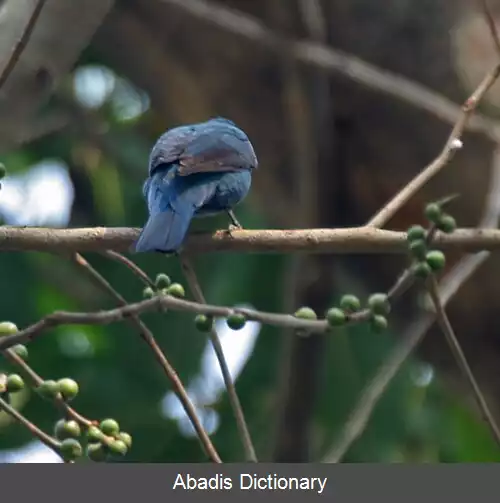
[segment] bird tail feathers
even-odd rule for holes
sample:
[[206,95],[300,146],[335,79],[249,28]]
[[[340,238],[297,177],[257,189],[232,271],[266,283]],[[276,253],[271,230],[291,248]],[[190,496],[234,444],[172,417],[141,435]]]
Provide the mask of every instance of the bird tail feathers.
[[176,251],[181,245],[188,230],[190,222],[194,214],[195,208],[191,205],[187,207],[183,207],[181,212],[169,208],[165,211],[151,215],[145,225],[137,241],[133,246],[131,251],[136,252],[143,252],[154,251],[167,253]]

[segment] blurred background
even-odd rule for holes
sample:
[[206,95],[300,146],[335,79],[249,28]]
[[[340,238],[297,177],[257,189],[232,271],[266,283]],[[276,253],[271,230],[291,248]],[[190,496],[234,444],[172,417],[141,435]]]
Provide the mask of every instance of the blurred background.
[[[0,86],[0,159],[9,170],[0,192],[0,214],[4,224],[34,226],[142,226],[147,214],[141,191],[151,146],[165,129],[219,115],[232,119],[250,136],[260,162],[249,198],[235,212],[246,228],[342,227],[360,225],[438,154],[452,127],[433,114],[311,63],[297,60],[292,41],[311,40],[417,82],[460,104],[495,61],[494,47],[478,3],[461,0],[213,0],[116,0],[61,3],[47,0],[21,57]],[[397,305],[387,334],[375,335],[362,325],[328,336],[301,338],[287,331],[251,323],[234,333],[221,321],[218,328],[260,461],[318,461],[328,455],[362,390],[422,305],[419,291]],[[31,365],[46,379],[70,376],[79,381],[81,391],[74,404],[78,411],[91,418],[115,417],[135,441],[125,462],[173,462],[206,461],[198,442],[165,376],[136,332],[125,323],[102,327],[86,326],[60,327],[29,345]],[[343,458],[349,462],[500,462],[500,453],[482,420],[439,330],[433,327],[417,354],[405,365],[379,403],[364,433]],[[245,305],[267,311],[292,312],[304,304],[321,313],[347,291],[363,297],[388,288],[406,261],[389,256],[299,256],[220,253],[197,257],[195,266],[207,300],[212,304]],[[24,327],[55,310],[90,311],[115,307],[68,259],[41,253],[1,253],[0,318]],[[144,316],[187,388],[224,461],[243,460],[242,448],[213,352],[188,315],[172,313]],[[490,258],[449,305],[450,317],[474,372],[493,410],[500,419],[499,256]],[[425,202],[457,192],[463,196],[450,208],[462,227],[477,225],[487,193],[494,145],[483,133],[466,133],[463,148],[450,165],[391,221],[388,228],[403,229],[421,221]],[[6,462],[56,462],[56,457],[32,439],[23,427],[0,413],[0,459]],[[4,68],[25,24],[38,1],[0,1],[0,69]],[[142,285],[126,268],[97,254],[85,256],[129,302],[141,299]],[[28,391],[17,396],[16,406],[39,426],[50,431],[58,417],[52,406]],[[147,254],[136,261],[151,276],[164,271],[175,281],[185,282],[176,259]],[[480,110],[495,120],[499,117],[500,89],[497,84]],[[212,230],[228,225],[224,217],[196,223],[194,227]],[[500,2],[491,1],[493,15],[500,17]]]

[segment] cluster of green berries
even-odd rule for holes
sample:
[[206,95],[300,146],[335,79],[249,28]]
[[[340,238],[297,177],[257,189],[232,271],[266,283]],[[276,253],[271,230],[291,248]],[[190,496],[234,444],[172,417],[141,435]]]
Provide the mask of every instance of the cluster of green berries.
[[79,390],[79,386],[77,382],[70,378],[62,378],[57,381],[49,379],[42,382],[36,389],[37,393],[43,398],[49,400],[53,400],[60,394],[61,398],[67,402],[73,400],[78,394]]
[[[85,454],[91,461],[98,462],[102,462],[117,456],[125,456],[132,446],[132,439],[131,435],[120,430],[118,422],[114,419],[108,418],[100,422],[99,426],[93,425],[88,427],[86,431],[86,436],[87,444],[85,450]],[[77,421],[70,419],[61,419],[56,424],[54,430],[54,437],[61,442],[59,448],[62,457],[67,461],[73,461],[82,456],[84,452],[81,441],[82,433],[82,427]]]
[[[413,271],[415,275],[420,278],[425,279],[431,274],[442,270],[445,266],[446,262],[444,253],[438,250],[428,250],[428,232],[422,226],[416,225],[409,228],[407,234],[408,246],[411,256],[415,259],[415,263]],[[442,204],[438,203],[429,203],[425,209],[425,216],[437,229],[445,233],[452,233],[456,228],[456,223],[454,218],[443,211]]]
[[168,295],[179,298],[185,298],[185,291],[183,286],[179,283],[172,283],[170,277],[163,273],[161,273],[156,276],[154,288],[150,287],[146,287],[143,291],[143,297],[149,299],[159,294]]
[[25,383],[23,379],[20,375],[16,374],[11,374],[7,375],[5,374],[0,375],[2,378],[0,382],[0,394],[8,400],[11,393],[16,393],[24,389]]
[[[361,311],[362,307],[359,298],[351,294],[344,294],[340,300],[338,307],[333,307],[328,310],[326,314],[326,321],[331,328],[340,327],[346,324],[350,315]],[[387,328],[388,322],[386,317],[390,311],[390,303],[387,295],[383,293],[374,293],[368,298],[367,307],[370,325],[373,330],[377,332],[381,332]],[[302,307],[294,313],[295,317],[308,320],[316,320],[317,316],[313,309],[309,307]]]

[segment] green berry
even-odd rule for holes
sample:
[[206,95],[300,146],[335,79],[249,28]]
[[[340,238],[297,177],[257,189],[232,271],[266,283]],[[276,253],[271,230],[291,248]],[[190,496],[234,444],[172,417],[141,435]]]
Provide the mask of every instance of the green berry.
[[92,443],[95,442],[99,442],[101,441],[103,437],[103,433],[102,432],[98,427],[94,426],[90,426],[87,430],[86,434],[88,441]]
[[198,330],[202,332],[207,332],[211,330],[213,325],[213,317],[202,314],[198,314],[195,318],[195,325]]
[[340,301],[340,308],[345,311],[350,312],[356,312],[360,310],[361,308],[361,304],[359,299],[355,296],[350,294],[345,294],[347,295],[343,295]]
[[426,279],[432,272],[431,268],[427,262],[419,262],[421,263],[416,264],[413,269],[415,276],[421,279]]
[[12,335],[18,332],[18,328],[14,323],[6,321],[7,322],[1,322],[0,325],[0,336],[5,335]]
[[60,449],[61,454],[63,458],[67,461],[72,461],[82,456],[83,452],[82,446],[79,441],[73,438],[67,438],[61,442]]
[[149,299],[153,298],[155,294],[152,288],[150,287],[146,287],[143,291],[143,297],[147,299]]
[[426,261],[430,268],[434,271],[438,271],[442,270],[445,266],[446,261],[444,253],[438,250],[432,250],[427,253],[426,257]]
[[161,273],[156,276],[155,283],[156,288],[160,290],[166,288],[168,288],[171,284],[171,280],[169,276],[163,273]]
[[5,165],[2,163],[0,163],[0,179],[4,178],[6,175],[7,171]]
[[453,233],[456,229],[457,227],[456,220],[450,215],[445,214],[447,215],[442,215],[436,224],[438,229],[443,232],[449,234]]
[[379,315],[375,315],[371,318],[370,323],[371,327],[374,332],[378,333],[382,332],[386,330],[388,326],[388,322],[385,316]]
[[185,297],[185,292],[184,288],[181,284],[177,283],[172,283],[167,289],[166,294],[174,297],[181,298]]
[[52,400],[56,397],[59,392],[59,387],[57,382],[53,380],[47,380],[40,384],[36,389],[40,396],[48,400]]
[[14,393],[20,391],[24,388],[24,381],[20,375],[16,374],[12,374],[8,376],[6,385],[7,387],[7,392],[12,393]]
[[17,344],[11,348],[12,351],[23,360],[27,360],[29,355],[28,350],[26,346],[22,344]]
[[246,318],[243,314],[239,313],[232,313],[227,319],[227,324],[230,329],[235,330],[239,330],[243,328],[245,326],[246,322]]
[[56,424],[54,430],[54,434],[56,438],[60,440],[64,440],[68,438],[76,438],[80,437],[81,433],[81,429],[79,424],[74,420],[68,420],[60,419]]
[[332,327],[336,327],[344,325],[346,323],[347,317],[343,310],[336,307],[332,307],[327,312],[326,317],[328,324]]
[[123,456],[127,453],[128,449],[127,446],[124,441],[120,440],[114,440],[107,446],[110,452],[118,455]]
[[410,227],[407,232],[407,239],[410,243],[419,240],[425,240],[427,235],[426,231],[423,227],[419,225],[415,225],[415,226]]
[[113,419],[109,418],[102,421],[101,421],[100,425],[100,429],[105,435],[109,436],[113,436],[118,434],[120,429],[119,426],[118,422]]
[[368,305],[370,309],[374,314],[379,315],[385,315],[389,314],[390,310],[390,305],[388,297],[385,293],[375,293],[370,296],[368,300]]
[[316,320],[317,316],[314,310],[308,307],[302,307],[296,311],[294,315],[297,318],[308,320]]
[[128,450],[129,449],[132,447],[132,438],[130,434],[126,432],[121,432],[115,437],[119,440],[120,440],[125,443],[125,444]]
[[77,395],[79,391],[79,387],[77,382],[70,378],[63,378],[58,381],[59,390],[63,397],[65,401],[70,401],[74,399]]
[[419,240],[415,240],[411,242],[410,242],[408,247],[410,252],[412,256],[419,260],[424,260],[427,249],[427,245],[425,241],[420,239]]
[[105,447],[100,443],[89,443],[86,448],[86,454],[89,459],[94,462],[102,462],[106,460],[107,454]]
[[442,215],[442,209],[440,205],[436,203],[430,203],[425,207],[425,211],[424,212],[427,219],[431,222],[436,224],[441,217]]

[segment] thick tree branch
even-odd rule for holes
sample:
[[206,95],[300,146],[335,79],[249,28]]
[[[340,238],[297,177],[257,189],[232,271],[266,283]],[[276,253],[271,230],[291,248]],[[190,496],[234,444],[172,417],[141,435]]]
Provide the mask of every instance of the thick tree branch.
[[[277,230],[237,230],[230,233],[224,230],[217,231],[213,233],[194,233],[187,238],[184,251],[192,255],[217,252],[262,253],[356,254],[396,254],[407,253],[406,233],[366,227],[356,228]],[[81,252],[102,252],[106,250],[127,251],[139,234],[140,229],[123,227],[109,228],[100,227],[64,229],[2,226],[0,230],[0,251]],[[473,229],[465,228],[456,230],[452,235],[438,234],[433,241],[433,246],[439,249],[472,252],[487,250],[492,251],[500,249],[500,229]]]

